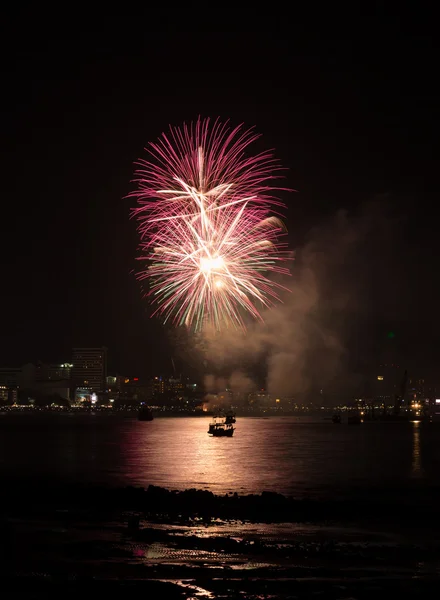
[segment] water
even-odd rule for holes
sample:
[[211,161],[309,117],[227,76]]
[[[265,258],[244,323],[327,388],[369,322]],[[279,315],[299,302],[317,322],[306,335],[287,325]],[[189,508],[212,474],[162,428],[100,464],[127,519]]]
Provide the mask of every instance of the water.
[[362,495],[367,489],[369,495],[390,493],[401,497],[399,502],[409,502],[413,494],[422,493],[425,502],[429,500],[428,490],[440,485],[440,431],[435,424],[364,424],[360,426],[335,425],[306,418],[239,418],[234,438],[213,438],[207,435],[209,418],[157,418],[152,422],[139,422],[134,416],[129,418],[117,415],[33,414],[0,414],[0,476],[9,478],[19,477],[22,482],[31,479],[116,486],[147,486],[151,484],[179,490],[191,488],[205,489],[217,493],[237,492],[241,494],[260,493],[265,490],[301,497],[305,496],[327,498]]

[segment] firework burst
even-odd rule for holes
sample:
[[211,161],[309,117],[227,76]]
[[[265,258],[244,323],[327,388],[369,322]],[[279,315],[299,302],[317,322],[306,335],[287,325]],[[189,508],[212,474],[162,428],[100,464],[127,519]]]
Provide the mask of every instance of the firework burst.
[[130,195],[137,198],[137,206],[132,212],[138,221],[141,252],[140,260],[147,260],[147,266],[138,275],[139,279],[148,279],[151,298],[163,320],[200,330],[205,324],[220,329],[231,326],[245,328],[244,315],[249,314],[256,319],[261,319],[260,309],[270,306],[279,299],[277,293],[281,286],[268,278],[269,273],[290,274],[285,262],[287,255],[286,243],[281,242],[285,229],[280,217],[283,205],[274,195],[274,191],[282,189],[273,183],[279,176],[280,166],[270,151],[251,156],[246,150],[259,136],[252,130],[243,130],[241,126],[234,128],[217,120],[212,125],[208,119],[178,128],[170,128],[169,134],[162,134],[158,141],[149,145],[150,160],[140,160],[136,174],[137,190]]

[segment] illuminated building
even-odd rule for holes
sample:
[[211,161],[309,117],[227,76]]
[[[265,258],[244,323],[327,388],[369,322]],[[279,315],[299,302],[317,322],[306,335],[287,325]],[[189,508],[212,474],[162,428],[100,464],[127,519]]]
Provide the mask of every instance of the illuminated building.
[[142,402],[149,402],[153,394],[152,389],[152,382],[149,380],[141,380],[137,377],[131,377],[111,376],[113,377],[107,377],[109,404],[117,403],[115,405],[135,406]]
[[130,379],[121,375],[107,375],[106,380],[107,390],[114,392],[118,392],[122,391],[125,386],[131,381]]
[[0,368],[0,404],[4,404],[8,403],[11,404],[16,403],[17,399],[17,390],[20,382],[21,372],[21,368]]
[[152,382],[153,392],[154,395],[162,395],[167,393],[176,394],[183,394],[187,388],[190,389],[194,389],[194,384],[187,385],[189,384],[183,382],[181,377],[175,378],[171,377],[167,378],[162,376],[155,376]]
[[425,380],[422,378],[419,379],[415,378],[410,378],[408,386],[411,400],[418,400],[426,398],[425,391]]
[[399,364],[393,363],[381,363],[375,376],[374,397],[380,402],[388,402],[393,403],[396,394],[400,394],[402,381],[405,371]]
[[165,379],[160,376],[155,376],[153,382],[153,395],[156,395],[155,396],[164,394],[166,390]]
[[20,382],[21,372],[21,368],[13,368],[8,367],[4,368],[0,368],[0,404],[14,404],[17,400],[17,392]]
[[17,402],[18,392],[17,388],[13,387],[8,387],[4,385],[0,385],[0,405],[11,404],[16,404]]
[[263,389],[260,390],[249,395],[249,404],[254,407],[259,408],[268,407],[271,402],[271,398],[269,394]]
[[5,385],[0,385],[0,403],[2,403],[3,404],[8,402],[9,400],[9,388]]
[[0,368],[0,385],[11,387],[16,387],[19,385],[21,376],[22,370],[21,368],[11,368],[5,367],[7,368]]
[[74,348],[72,355],[71,379],[74,387],[93,392],[103,392],[106,388],[107,366],[107,350],[104,346],[100,348]]
[[[47,396],[56,394],[64,399],[69,400],[70,394],[70,363],[66,363],[53,365],[48,365],[40,362],[36,364],[32,363],[27,363],[20,368],[7,368],[0,369],[0,386],[4,389],[8,390],[9,403],[21,402],[25,398],[23,394],[19,395],[17,391],[28,392],[27,399],[34,393],[42,394]],[[6,394],[4,392],[0,395],[0,399],[4,398]]]
[[41,362],[36,365],[36,371],[35,378],[37,382],[44,381],[51,381],[70,380],[72,364],[71,363],[51,364],[45,364]]
[[168,381],[168,387],[171,392],[179,393],[182,394],[185,388],[185,384],[181,382],[181,378],[170,378]]

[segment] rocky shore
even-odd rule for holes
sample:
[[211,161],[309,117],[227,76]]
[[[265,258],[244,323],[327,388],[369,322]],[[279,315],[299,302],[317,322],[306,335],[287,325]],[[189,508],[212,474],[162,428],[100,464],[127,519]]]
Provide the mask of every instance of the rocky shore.
[[269,523],[325,522],[329,521],[367,523],[384,521],[388,523],[397,522],[403,526],[408,523],[422,524],[437,519],[440,499],[440,488],[432,486],[422,510],[407,512],[406,504],[415,506],[407,492],[399,504],[395,505],[396,488],[392,488],[393,494],[388,501],[388,492],[386,488],[374,489],[374,494],[369,495],[369,490],[356,490],[356,502],[349,499],[295,498],[264,491],[260,494],[240,495],[236,493],[217,495],[205,490],[190,489],[182,491],[170,490],[152,485],[145,489],[140,487],[112,488],[77,484],[73,485],[37,480],[34,486],[29,478],[25,488],[21,485],[19,480],[3,481],[0,509],[12,510],[19,513],[43,510],[49,512],[59,509],[90,509],[94,506],[99,514],[117,511],[136,511],[145,518],[168,521],[178,519],[182,521],[199,518],[208,522],[213,518],[232,519]]
[[403,522],[403,515],[387,506],[361,506],[337,501],[297,500],[273,493],[243,496],[236,494],[220,496],[201,490],[172,491],[157,487],[115,489],[48,485],[29,490],[8,486],[0,501],[0,565],[5,589],[15,590],[12,597],[47,598],[61,593],[65,596],[118,590],[126,596],[142,593],[155,597],[182,598],[304,598],[320,596],[327,598],[369,598],[378,591],[383,594],[398,593],[401,598],[432,595],[440,572],[440,538],[433,515],[424,510]]

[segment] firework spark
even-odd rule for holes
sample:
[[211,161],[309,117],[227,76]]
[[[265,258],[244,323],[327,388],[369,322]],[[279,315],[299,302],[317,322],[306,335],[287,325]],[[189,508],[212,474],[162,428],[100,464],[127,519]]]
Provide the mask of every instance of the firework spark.
[[281,286],[267,278],[270,273],[290,274],[284,262],[287,257],[286,244],[280,241],[286,231],[279,215],[284,205],[272,194],[279,189],[273,182],[279,178],[280,166],[270,151],[251,156],[245,152],[259,136],[252,130],[243,130],[241,126],[234,128],[217,120],[212,125],[208,119],[178,128],[170,127],[169,135],[163,134],[156,143],[150,143],[148,150],[152,160],[140,160],[136,174],[137,190],[130,195],[137,198],[137,206],[132,212],[137,219],[141,242],[141,259],[149,263],[139,274],[139,279],[148,279],[152,301],[164,320],[199,330],[206,324],[219,329],[231,326],[245,328],[244,313],[261,320],[260,308],[270,306],[279,299],[277,293]]

